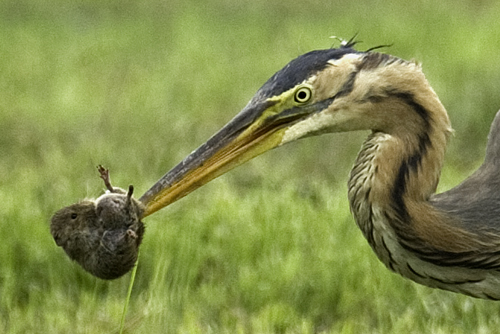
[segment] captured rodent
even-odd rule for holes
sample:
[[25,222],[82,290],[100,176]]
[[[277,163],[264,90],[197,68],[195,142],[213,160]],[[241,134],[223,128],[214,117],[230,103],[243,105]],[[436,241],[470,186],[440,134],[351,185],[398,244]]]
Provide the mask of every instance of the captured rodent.
[[51,220],[51,233],[57,245],[62,247],[70,258],[76,261],[88,272],[102,279],[117,279],[132,269],[137,259],[139,247],[142,241],[145,229],[141,219],[144,209],[142,203],[132,197],[133,191],[133,186],[129,186],[128,192],[120,188],[112,187],[109,178],[109,171],[101,166],[98,166],[99,173],[107,188],[106,193],[94,200],[84,200],[61,209],[54,214]]

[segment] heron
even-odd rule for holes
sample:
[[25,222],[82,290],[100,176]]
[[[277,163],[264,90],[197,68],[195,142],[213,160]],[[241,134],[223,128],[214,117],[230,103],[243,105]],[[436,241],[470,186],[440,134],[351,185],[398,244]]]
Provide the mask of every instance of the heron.
[[233,168],[269,150],[301,138],[328,133],[371,130],[356,159],[348,180],[348,196],[351,212],[357,225],[380,261],[390,270],[419,284],[480,298],[500,300],[500,132],[500,111],[492,123],[486,150],[486,158],[480,168],[459,185],[446,192],[435,194],[442,167],[446,148],[452,130],[447,112],[424,75],[420,64],[374,50],[358,51],[354,42],[350,41],[335,48],[312,51],[297,57],[267,80],[243,109],[215,134],[157,181],[140,199],[145,205],[144,217],[172,203]]

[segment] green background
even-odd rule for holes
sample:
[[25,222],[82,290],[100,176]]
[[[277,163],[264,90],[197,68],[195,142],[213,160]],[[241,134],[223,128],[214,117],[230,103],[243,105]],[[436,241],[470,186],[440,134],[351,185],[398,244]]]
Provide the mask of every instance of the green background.
[[[68,259],[49,234],[49,218],[58,209],[86,197],[97,197],[104,189],[94,166],[101,163],[110,169],[114,186],[135,185],[137,196],[235,115],[274,72],[302,53],[339,44],[330,35],[348,39],[358,33],[359,50],[390,43],[381,51],[421,62],[428,79],[449,112],[455,131],[446,156],[440,191],[456,185],[481,164],[489,125],[500,105],[500,70],[499,61],[500,2],[491,0],[446,1],[281,1],[179,0],[121,1],[3,0],[0,9],[0,236],[0,333],[110,333],[117,332],[130,276],[109,283],[93,278]],[[128,333],[491,333],[500,329],[500,304],[419,286],[388,271],[376,258],[351,218],[346,197],[346,177],[366,133],[351,133],[305,139],[270,152],[233,171],[145,220],[147,229],[126,324]]]

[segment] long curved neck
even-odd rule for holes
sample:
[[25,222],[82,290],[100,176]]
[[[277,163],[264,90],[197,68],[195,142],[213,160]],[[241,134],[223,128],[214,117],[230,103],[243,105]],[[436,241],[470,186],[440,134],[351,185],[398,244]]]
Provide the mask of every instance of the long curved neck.
[[[349,199],[352,211],[358,225],[373,247],[374,229],[392,229],[403,245],[413,250],[418,249],[458,252],[465,250],[470,243],[470,235],[465,231],[457,227],[457,222],[444,212],[438,210],[430,204],[429,199],[436,189],[441,170],[448,138],[451,132],[451,127],[446,111],[436,95],[421,73],[418,72],[408,80],[404,74],[396,76],[389,74],[392,88],[382,85],[378,96],[372,94],[365,109],[369,110],[374,125],[372,133],[364,143],[351,172],[349,183]],[[403,80],[399,84],[395,79]]]
[[446,112],[440,103],[436,104],[437,109],[431,109],[423,103],[423,99],[409,92],[395,92],[382,101],[373,105],[373,109],[381,109],[386,113],[391,107],[392,119],[397,119],[397,123],[392,122],[385,128],[375,129],[365,142],[357,159],[351,175],[350,183],[359,184],[358,178],[364,175],[370,175],[371,185],[370,198],[371,202],[383,207],[391,208],[400,220],[409,220],[407,204],[414,202],[426,202],[435,191],[438,182],[443,161],[448,137],[450,133],[450,125]]

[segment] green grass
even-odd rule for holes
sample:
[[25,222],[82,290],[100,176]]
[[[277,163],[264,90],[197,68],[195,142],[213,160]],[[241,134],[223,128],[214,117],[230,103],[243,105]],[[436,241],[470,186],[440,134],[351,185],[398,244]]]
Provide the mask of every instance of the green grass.
[[[480,164],[490,123],[500,106],[500,79],[498,38],[500,5],[497,1],[417,1],[412,3],[381,1],[247,1],[115,1],[5,0],[0,5],[0,233],[5,239],[0,244],[0,333],[117,333],[130,276],[111,282],[96,280],[70,261],[49,236],[49,219],[55,211],[84,197],[97,197],[104,188],[94,168],[99,163],[111,169],[113,183],[123,187],[133,183],[138,195],[230,119],[269,77],[299,53],[332,46],[331,35],[349,38],[359,32],[360,49],[382,44],[394,44],[383,52],[421,61],[428,77],[450,114],[456,133],[450,144],[440,189],[450,189]],[[170,207],[146,219],[147,229],[126,323],[126,333],[492,333],[500,327],[500,304],[422,287],[391,273],[378,261],[351,218],[346,197],[346,182],[349,169],[366,132],[307,139],[270,152],[220,178]]]

